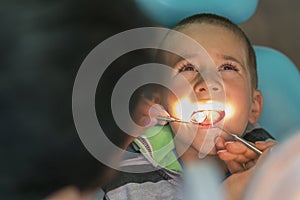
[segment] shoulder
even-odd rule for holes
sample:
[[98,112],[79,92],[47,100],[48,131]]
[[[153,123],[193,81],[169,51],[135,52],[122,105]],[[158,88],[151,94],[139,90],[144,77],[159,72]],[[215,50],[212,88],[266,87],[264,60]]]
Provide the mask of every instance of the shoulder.
[[275,140],[275,138],[269,133],[264,129],[259,127],[260,128],[256,128],[252,130],[251,131],[246,133],[243,137],[245,139],[249,141],[255,143],[253,142],[260,141],[266,141],[272,139],[270,140]]
[[[163,169],[155,166],[149,161],[140,153],[136,152],[136,156],[132,157],[128,157],[121,162],[121,166],[116,176],[110,183],[103,187],[103,190],[107,199],[144,199],[142,200],[151,199],[168,199],[169,196],[171,200],[175,198],[177,192],[177,188],[174,183],[173,177],[171,176]],[[131,147],[127,150],[133,151],[135,150]]]
[[178,188],[176,187],[167,180],[162,179],[158,180],[145,180],[145,179],[141,182],[136,181],[130,182],[124,183],[124,184],[111,190],[105,192],[105,196],[107,199],[114,200],[120,200],[124,199],[129,200],[137,200],[144,199],[142,200],[159,199],[173,199],[177,196],[178,192]]

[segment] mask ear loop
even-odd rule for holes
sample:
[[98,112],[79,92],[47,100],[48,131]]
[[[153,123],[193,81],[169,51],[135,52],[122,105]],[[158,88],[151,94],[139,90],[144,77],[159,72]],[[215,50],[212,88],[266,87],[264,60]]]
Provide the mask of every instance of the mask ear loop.
[[[198,157],[201,159],[205,158],[208,154],[213,148],[215,145],[215,141],[216,137],[220,135],[220,130],[216,129],[208,129],[206,134],[207,134],[205,138],[205,142],[202,144],[198,154]],[[199,125],[203,124],[205,120],[203,120]],[[214,127],[213,121],[211,121],[212,127]],[[207,113],[203,113],[206,115],[205,119],[207,119]]]

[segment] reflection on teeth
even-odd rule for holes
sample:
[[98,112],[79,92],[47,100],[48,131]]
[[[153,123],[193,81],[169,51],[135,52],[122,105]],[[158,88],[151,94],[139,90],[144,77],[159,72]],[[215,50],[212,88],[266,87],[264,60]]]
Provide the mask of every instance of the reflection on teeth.
[[210,111],[208,116],[207,117],[209,121],[210,124],[213,124],[216,120],[220,118],[220,113],[216,111]]
[[195,122],[201,124],[201,123],[208,124],[213,124],[221,118],[221,114],[220,111],[216,111],[207,110],[203,111],[200,111],[193,113],[190,119],[191,122]]
[[[232,113],[232,108],[230,105],[222,103],[223,102],[213,101],[197,102],[193,102],[187,97],[181,99],[173,105],[174,107],[174,112],[176,117],[185,121],[191,121],[201,124],[199,123],[206,124],[211,124],[210,122],[211,118],[215,124],[217,122],[224,118],[225,112],[227,117]],[[196,115],[194,114],[199,113]],[[205,119],[202,118],[205,117]]]
[[217,102],[208,102],[210,103],[201,104],[197,104],[197,110],[210,111],[220,111],[225,109],[225,105]]
[[206,113],[203,111],[199,111],[201,112],[194,113],[191,118],[191,122],[201,123],[204,122],[207,117]]

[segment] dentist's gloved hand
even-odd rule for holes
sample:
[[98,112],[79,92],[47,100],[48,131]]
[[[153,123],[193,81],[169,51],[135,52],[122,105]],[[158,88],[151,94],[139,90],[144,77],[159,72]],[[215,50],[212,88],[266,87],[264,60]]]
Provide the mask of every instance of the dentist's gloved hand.
[[[223,181],[222,186],[223,190],[226,191],[226,199],[231,200],[238,200],[243,199],[244,194],[248,187],[248,185],[255,172],[264,162],[265,158],[269,152],[271,148],[270,147],[263,150],[263,154],[259,156],[255,165],[249,169],[242,172],[237,173],[233,174],[225,180]],[[259,145],[256,146],[259,148]]]
[[[220,137],[216,139],[216,146],[218,150],[218,154],[220,159],[224,161],[226,163],[227,167],[232,174],[235,173],[241,172],[249,169],[253,167],[256,163],[260,155],[256,153],[250,149],[245,145],[242,143],[238,141],[229,141],[225,142],[223,138]],[[277,144],[275,141],[270,141],[266,142],[262,141],[259,141],[252,145],[255,145],[259,150],[264,151],[274,145]]]
[[158,121],[157,118],[159,116],[165,117],[169,117],[169,115],[167,111],[160,104],[156,104],[155,101],[149,99],[141,95],[132,113],[132,118],[134,122],[140,126],[145,128],[145,130],[157,124],[164,125],[168,122],[162,121]]

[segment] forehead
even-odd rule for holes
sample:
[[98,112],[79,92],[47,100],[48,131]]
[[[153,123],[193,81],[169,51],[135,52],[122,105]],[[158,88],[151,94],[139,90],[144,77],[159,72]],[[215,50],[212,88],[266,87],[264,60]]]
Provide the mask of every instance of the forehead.
[[[248,52],[246,44],[243,38],[239,35],[233,31],[228,28],[218,25],[203,23],[192,23],[194,24],[189,24],[177,30],[189,36],[204,48],[205,50],[216,63],[220,57],[228,57],[233,58],[240,62],[243,66],[247,66],[248,62]],[[192,49],[189,49],[189,46],[186,45],[179,41],[174,41],[179,49],[179,47],[185,52],[189,54],[193,54]]]

